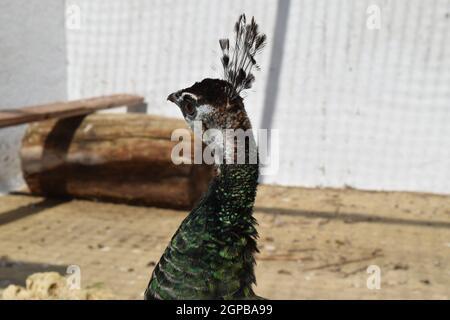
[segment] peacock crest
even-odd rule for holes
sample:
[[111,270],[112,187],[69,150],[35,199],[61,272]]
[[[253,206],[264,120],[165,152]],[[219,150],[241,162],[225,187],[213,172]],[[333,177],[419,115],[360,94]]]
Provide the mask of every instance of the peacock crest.
[[221,60],[224,70],[224,78],[231,86],[227,90],[227,95],[232,99],[239,95],[243,90],[251,88],[256,76],[252,74],[253,69],[259,70],[259,66],[256,61],[255,57],[264,47],[266,43],[266,34],[259,33],[258,26],[253,16],[251,22],[247,24],[245,13],[239,16],[234,28],[235,36],[235,42],[234,46],[230,48],[230,43],[229,39],[223,39],[219,40],[220,46],[223,54]]

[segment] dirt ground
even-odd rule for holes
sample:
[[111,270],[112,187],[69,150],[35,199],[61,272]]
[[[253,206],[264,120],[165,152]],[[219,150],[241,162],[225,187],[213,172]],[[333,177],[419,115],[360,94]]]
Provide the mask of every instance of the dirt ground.
[[[450,198],[423,194],[365,192],[352,190],[327,190],[260,186],[255,214],[258,221],[260,237],[256,271],[258,282],[256,293],[271,299],[450,299]],[[82,288],[104,288],[120,299],[141,299],[153,267],[187,212],[76,200],[60,201],[18,194],[0,197],[0,291],[12,283],[23,285],[26,277],[34,272],[55,271],[65,275],[67,265],[78,265],[81,269]],[[367,284],[369,265],[379,266],[381,273],[380,289],[368,289]]]

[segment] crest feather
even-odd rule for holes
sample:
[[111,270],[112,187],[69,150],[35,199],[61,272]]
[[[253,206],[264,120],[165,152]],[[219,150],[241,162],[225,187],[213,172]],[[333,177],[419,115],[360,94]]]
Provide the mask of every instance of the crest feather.
[[[234,28],[235,34],[235,42],[234,47],[230,50],[230,43],[229,39],[220,39],[219,43],[223,54],[221,59],[224,70],[224,79],[230,83],[231,88],[227,94],[233,99],[235,95],[239,95],[242,90],[251,88],[255,78],[252,72],[253,66],[256,70],[260,69],[256,61],[255,57],[264,47],[266,43],[266,35],[258,33],[258,25],[253,17],[248,25],[245,14],[239,16]],[[230,51],[233,53],[230,56]]]

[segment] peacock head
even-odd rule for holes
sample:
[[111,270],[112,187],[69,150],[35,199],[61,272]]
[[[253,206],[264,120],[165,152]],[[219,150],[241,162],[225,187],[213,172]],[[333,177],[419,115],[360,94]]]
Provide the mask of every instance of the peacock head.
[[224,70],[224,79],[212,79],[208,78],[196,83],[190,87],[180,90],[169,95],[168,100],[178,105],[186,121],[192,128],[196,121],[201,122],[203,130],[214,129],[218,130],[231,129],[250,129],[250,122],[245,111],[241,91],[251,88],[255,78],[251,70],[259,68],[254,57],[265,47],[266,36],[259,33],[254,17],[247,25],[246,17],[242,13],[235,25],[235,33],[236,39],[234,45],[231,49],[229,39],[223,39],[219,41],[222,52],[221,60]]
[[211,129],[223,130],[228,129],[250,129],[250,123],[244,108],[243,100],[234,90],[230,83],[224,80],[207,78],[189,87],[173,93],[168,96],[168,100],[176,104],[180,109],[185,120],[192,129],[196,121],[201,124],[204,131]]

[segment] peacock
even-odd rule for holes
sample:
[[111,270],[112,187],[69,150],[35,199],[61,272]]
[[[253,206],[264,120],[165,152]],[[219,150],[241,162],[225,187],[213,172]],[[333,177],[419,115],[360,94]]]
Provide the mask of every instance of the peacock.
[[[256,282],[254,270],[258,235],[253,210],[257,190],[259,171],[259,159],[250,121],[245,109],[241,92],[250,88],[255,79],[252,71],[260,69],[254,58],[266,44],[266,35],[259,32],[258,25],[253,17],[247,24],[246,16],[242,13],[235,25],[235,42],[231,47],[229,39],[219,40],[222,53],[221,62],[224,69],[223,79],[215,79],[207,78],[189,87],[170,94],[167,99],[179,107],[188,125],[193,129],[196,122],[200,123],[205,132],[202,138],[205,143],[216,146],[216,172],[207,190],[198,203],[181,224],[155,267],[145,293],[145,299],[259,299],[252,288]],[[245,147],[239,149],[235,138],[229,139],[225,132],[232,130],[250,132],[246,137]],[[240,155],[244,155],[244,161],[235,161]]]

